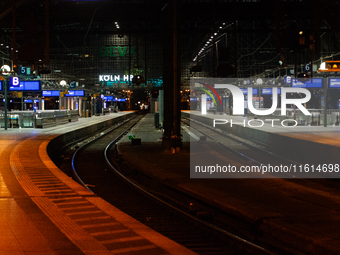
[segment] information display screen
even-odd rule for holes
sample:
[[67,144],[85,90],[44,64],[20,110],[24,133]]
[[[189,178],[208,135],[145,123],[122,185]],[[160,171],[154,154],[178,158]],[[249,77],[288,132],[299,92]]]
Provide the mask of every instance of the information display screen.
[[[258,89],[257,88],[253,88],[252,92],[253,96],[255,93],[257,96],[258,92]],[[243,93],[243,94],[247,94],[248,93],[248,89],[246,88],[242,88],[244,89],[241,89]]]
[[309,80],[305,82],[302,82],[296,79],[292,79],[292,87],[307,88],[322,88],[322,78],[314,78]]
[[9,90],[12,91],[40,91],[41,89],[41,82],[39,81],[20,81],[20,85],[18,86],[9,86]]
[[60,91],[58,90],[43,90],[42,92],[42,96],[51,97],[55,97],[53,96],[58,97],[60,96]]
[[340,88],[340,78],[330,78],[329,81],[329,88]]
[[85,91],[83,90],[70,90],[69,89],[68,94],[63,95],[66,97],[78,97],[76,96],[80,97],[84,97],[85,95]]
[[[125,98],[121,99],[122,98],[115,99],[117,98],[113,98],[113,96],[106,96],[105,95],[104,100],[108,101],[112,101],[115,102],[115,101],[120,102],[124,102],[127,100]],[[196,99],[197,101],[197,98]]]
[[109,101],[113,100],[113,96],[106,96],[105,95],[104,100]]
[[[272,95],[272,88],[264,88],[261,90],[261,94],[264,95]],[[281,88],[277,88],[278,95],[279,94],[281,94]]]

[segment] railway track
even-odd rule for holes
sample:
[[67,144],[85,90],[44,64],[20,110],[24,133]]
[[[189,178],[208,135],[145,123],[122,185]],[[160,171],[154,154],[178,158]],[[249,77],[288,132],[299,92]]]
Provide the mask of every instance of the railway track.
[[[282,165],[288,165],[302,166],[307,162],[299,162],[295,159],[290,159],[284,156],[285,153],[276,148],[268,147],[268,145],[257,142],[250,141],[218,129],[216,129],[205,124],[182,116],[182,123],[191,129],[187,132],[195,131],[196,134],[200,134],[215,142],[217,144],[222,148],[230,152],[235,154],[246,162],[258,165],[267,165],[269,164],[273,166]],[[306,184],[311,183],[318,183],[327,186],[327,188],[337,188],[340,175],[339,173],[327,173],[331,177],[324,180],[325,176],[321,173],[313,172],[314,177],[306,180],[306,173],[300,173],[283,173],[282,176],[276,176],[282,178],[287,178],[287,180]],[[333,191],[337,192],[337,189]]]
[[[135,119],[130,123],[125,123],[111,131],[97,136],[90,141],[84,141],[80,148],[72,148],[66,154],[60,168],[69,173],[74,172],[78,181],[95,193],[122,211],[167,237],[200,254],[277,254],[278,250],[271,251],[256,243],[257,230],[232,216],[226,217],[224,212],[169,187],[159,187],[162,185],[142,174],[131,174],[128,179],[124,174],[129,175],[129,170],[120,169],[114,161],[115,156],[114,150],[118,137],[126,133],[139,120]],[[192,204],[199,205],[200,211],[193,212],[192,208],[186,205]],[[246,232],[245,236],[256,236],[249,241],[239,235]],[[147,187],[158,186],[157,191]],[[70,169],[71,161],[73,169]],[[143,188],[139,183],[143,183]]]

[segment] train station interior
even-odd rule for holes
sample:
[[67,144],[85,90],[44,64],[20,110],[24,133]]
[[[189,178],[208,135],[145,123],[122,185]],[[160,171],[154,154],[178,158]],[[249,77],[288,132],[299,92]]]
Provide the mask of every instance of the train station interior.
[[333,254],[340,254],[340,188],[339,184],[340,170],[340,3],[331,0],[21,0],[0,1],[0,255],[57,254]]

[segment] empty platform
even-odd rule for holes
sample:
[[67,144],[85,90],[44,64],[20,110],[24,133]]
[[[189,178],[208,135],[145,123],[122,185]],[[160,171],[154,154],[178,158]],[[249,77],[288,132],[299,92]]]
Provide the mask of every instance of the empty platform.
[[[54,138],[64,134],[78,133],[82,135],[110,124],[116,118],[124,118],[132,112],[121,112],[115,114],[78,119],[79,121],[60,126],[43,129],[18,129],[0,130],[0,250],[0,254],[22,255],[27,254],[155,254],[195,254],[189,250],[161,235],[123,213],[74,181],[56,167],[47,154],[47,145]],[[69,135],[64,138],[69,140],[73,137]]]

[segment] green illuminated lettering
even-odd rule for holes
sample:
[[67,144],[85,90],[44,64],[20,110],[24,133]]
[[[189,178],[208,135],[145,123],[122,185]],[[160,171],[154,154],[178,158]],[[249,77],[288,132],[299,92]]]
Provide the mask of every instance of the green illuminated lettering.
[[134,47],[131,47],[131,55],[137,56],[135,55],[137,55],[136,52],[136,46],[132,46]]
[[111,46],[110,49],[110,56],[112,57],[116,57],[117,55],[113,53],[117,53],[113,51],[116,50],[117,47],[113,46]]
[[99,55],[100,57],[104,57],[108,55],[108,51],[107,47],[100,47],[99,51]]
[[115,57],[119,56],[121,57],[125,57],[129,54],[126,53],[130,53],[132,57],[133,56],[137,56],[136,51],[136,46],[132,46],[129,52],[128,47],[129,46],[106,46],[108,47],[103,46],[99,48],[99,56],[102,57]]
[[118,51],[120,56],[123,57],[125,56],[127,50],[127,46],[125,46],[122,52],[122,47],[118,46]]

